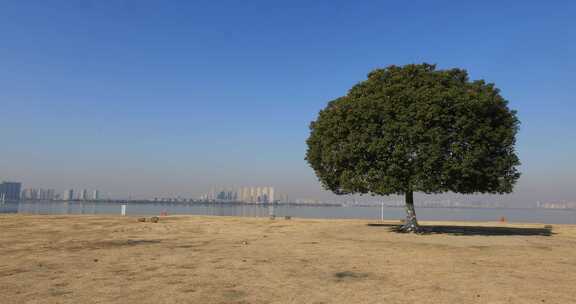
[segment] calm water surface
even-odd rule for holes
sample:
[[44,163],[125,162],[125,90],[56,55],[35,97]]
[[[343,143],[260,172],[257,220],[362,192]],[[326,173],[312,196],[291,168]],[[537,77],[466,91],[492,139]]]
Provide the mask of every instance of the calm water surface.
[[[420,220],[477,221],[496,221],[503,216],[511,222],[527,222],[553,224],[576,224],[576,210],[530,209],[482,209],[460,208],[417,208],[417,215]],[[268,216],[270,211],[268,206],[233,204],[206,204],[140,203],[127,203],[127,215],[157,215],[165,211],[170,215],[183,214],[260,217]],[[45,214],[96,214],[109,215],[120,214],[121,207],[120,203],[98,202],[45,202],[27,201],[25,202],[0,204],[0,213]],[[360,219],[380,219],[381,213],[381,208],[377,206],[372,207],[302,206],[279,205],[274,207],[274,215],[279,216],[288,216],[306,218],[337,218]],[[385,207],[384,212],[384,219],[399,219],[404,218],[404,208]]]

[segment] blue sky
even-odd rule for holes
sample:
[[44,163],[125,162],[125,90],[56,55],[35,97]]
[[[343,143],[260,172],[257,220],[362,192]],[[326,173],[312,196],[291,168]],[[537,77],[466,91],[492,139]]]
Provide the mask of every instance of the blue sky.
[[571,161],[576,153],[576,107],[573,84],[576,79],[576,4],[572,1],[484,1],[480,2],[448,1],[362,2],[340,1],[180,1],[0,1],[0,178],[22,180],[27,186],[100,188],[115,195],[199,195],[213,185],[273,185],[295,197],[326,197],[303,158],[309,123],[328,101],[342,95],[374,68],[420,62],[436,63],[441,68],[461,67],[467,69],[473,79],[481,78],[495,83],[519,114],[522,124],[518,140],[523,176],[511,200],[518,204],[531,204],[538,200],[576,200],[576,165]]

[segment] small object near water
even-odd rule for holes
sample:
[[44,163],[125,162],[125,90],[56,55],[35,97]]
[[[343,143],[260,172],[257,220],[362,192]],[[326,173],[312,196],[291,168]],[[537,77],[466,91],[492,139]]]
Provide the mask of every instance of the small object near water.
[[501,223],[506,223],[507,222],[507,218],[503,216],[501,216],[499,220]]
[[146,218],[138,218],[138,222],[146,222]]
[[271,215],[270,218],[270,220],[274,220],[276,216],[275,215]]
[[[248,242],[246,241],[242,241],[242,245],[248,245]],[[245,261],[245,260],[244,259],[244,261]]]
[[159,217],[155,216],[151,218],[151,222],[156,223],[159,221]]
[[289,220],[293,217],[290,216],[285,216],[285,220]]

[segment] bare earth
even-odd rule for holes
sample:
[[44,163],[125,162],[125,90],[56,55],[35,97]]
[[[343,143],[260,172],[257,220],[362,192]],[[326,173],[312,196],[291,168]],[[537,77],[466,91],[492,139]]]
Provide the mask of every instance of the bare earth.
[[[470,226],[455,229],[445,226],[441,232],[422,235],[409,235],[392,232],[389,226],[370,226],[366,220],[320,220],[185,216],[161,218],[158,223],[140,222],[134,217],[0,215],[0,303],[310,303],[576,303],[576,225],[554,225],[550,237],[543,233],[544,225],[521,225],[490,223],[423,223],[429,225],[453,225]],[[507,229],[483,228],[478,226],[503,226]]]

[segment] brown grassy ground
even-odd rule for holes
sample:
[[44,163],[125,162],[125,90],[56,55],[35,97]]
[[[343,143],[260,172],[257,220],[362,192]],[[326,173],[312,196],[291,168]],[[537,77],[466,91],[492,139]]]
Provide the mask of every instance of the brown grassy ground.
[[[461,227],[424,235],[408,235],[391,232],[388,226],[369,226],[366,220],[332,220],[276,219],[186,216],[161,218],[159,223],[140,223],[135,217],[46,216],[1,215],[0,220],[0,303],[572,303],[576,303],[576,226],[554,225],[551,237],[530,228],[543,228],[543,225],[507,225],[521,230],[498,230]],[[491,226],[497,223],[458,223],[458,225]],[[487,235],[495,231],[503,235]]]

